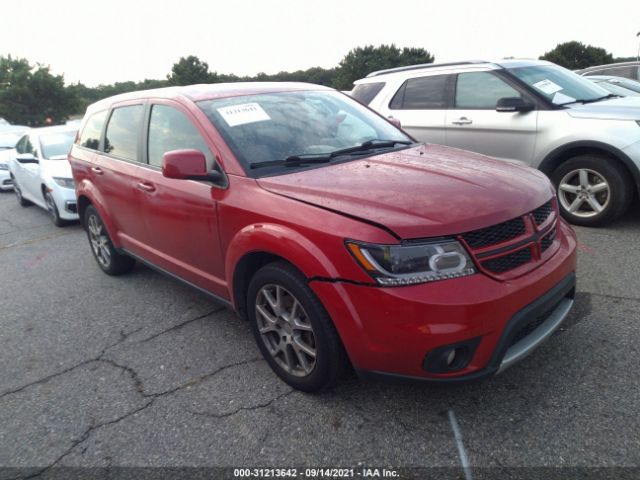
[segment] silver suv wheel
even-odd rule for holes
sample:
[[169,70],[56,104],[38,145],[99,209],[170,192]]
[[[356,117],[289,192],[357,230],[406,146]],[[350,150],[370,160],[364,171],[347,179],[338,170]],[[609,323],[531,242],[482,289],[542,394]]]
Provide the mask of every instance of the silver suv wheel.
[[558,188],[558,198],[562,206],[565,210],[578,217],[586,218],[593,217],[599,214],[608,206],[610,199],[610,187],[606,179],[597,172],[593,170],[584,168],[569,171],[560,181]]

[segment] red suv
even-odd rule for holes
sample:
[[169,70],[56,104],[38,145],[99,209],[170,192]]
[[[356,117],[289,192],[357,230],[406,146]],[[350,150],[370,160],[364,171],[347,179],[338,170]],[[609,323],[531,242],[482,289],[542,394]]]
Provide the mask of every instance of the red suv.
[[361,375],[411,378],[440,382],[468,380],[495,374],[527,355],[559,326],[572,306],[575,287],[576,236],[558,214],[553,188],[541,172],[452,148],[419,143],[370,109],[331,89],[302,83],[202,85],[139,92],[108,98],[90,106],[69,157],[76,184],[79,212],[98,266],[109,275],[129,272],[137,259],[210,295],[249,321],[261,352],[275,372],[293,387],[310,392],[331,384],[351,364]]

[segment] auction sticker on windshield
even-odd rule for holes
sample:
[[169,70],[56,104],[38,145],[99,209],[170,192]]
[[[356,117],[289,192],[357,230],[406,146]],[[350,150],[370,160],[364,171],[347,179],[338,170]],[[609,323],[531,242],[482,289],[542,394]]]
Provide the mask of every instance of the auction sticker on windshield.
[[258,103],[247,103],[243,104],[218,108],[217,110],[219,113],[230,127],[268,120],[272,120],[269,116]]
[[551,95],[563,89],[563,88],[550,80],[546,79],[533,84],[533,86],[547,95]]

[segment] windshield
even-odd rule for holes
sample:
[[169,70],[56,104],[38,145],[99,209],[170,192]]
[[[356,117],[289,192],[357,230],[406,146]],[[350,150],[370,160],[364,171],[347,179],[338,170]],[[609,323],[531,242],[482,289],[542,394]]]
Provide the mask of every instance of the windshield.
[[0,150],[9,149],[14,148],[17,143],[22,136],[23,132],[16,132],[14,133],[6,133],[0,134]]
[[640,96],[640,93],[634,91],[626,88],[620,85],[611,83],[604,81],[599,81],[594,82],[609,92],[616,95],[625,96]]
[[509,69],[511,73],[546,97],[556,105],[560,105],[572,103],[578,101],[593,101],[605,97],[610,94],[606,90],[586,79],[564,68],[554,65],[541,65],[537,66],[522,67]]
[[[269,167],[261,170],[260,174],[271,174],[285,171],[289,172],[293,166],[300,168],[312,166],[311,157],[334,154],[336,161],[352,158],[361,158],[367,154],[379,153],[381,148],[393,149],[407,147],[396,142],[413,143],[410,139],[398,129],[357,102],[335,91],[296,91],[290,92],[269,93],[203,101],[198,102],[198,106],[202,109],[221,134],[249,175],[256,175],[255,169],[258,164]],[[361,147],[351,152],[337,152],[357,146]],[[331,156],[326,162],[335,160]],[[302,162],[308,157],[309,163]]]
[[65,131],[55,133],[40,135],[40,141],[42,152],[42,156],[47,159],[65,159],[70,150],[76,135],[76,131]]

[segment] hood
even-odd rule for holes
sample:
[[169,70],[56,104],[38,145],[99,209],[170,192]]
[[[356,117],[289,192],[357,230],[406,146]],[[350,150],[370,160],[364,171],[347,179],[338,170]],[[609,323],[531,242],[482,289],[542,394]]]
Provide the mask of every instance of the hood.
[[640,97],[625,97],[623,98],[614,98],[593,103],[569,105],[567,110],[569,115],[575,118],[584,118],[614,120],[640,120]]
[[259,185],[268,191],[381,225],[392,231],[400,238],[408,239],[457,234],[502,222],[534,210],[552,197],[552,188],[544,174],[530,168],[491,159],[478,154],[438,145],[422,145],[417,147],[344,163],[331,165],[291,174],[257,179]]
[[65,155],[59,159],[55,160],[49,159],[40,161],[41,172],[43,176],[69,178],[73,178],[71,167]]

